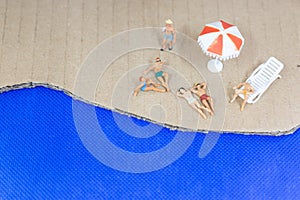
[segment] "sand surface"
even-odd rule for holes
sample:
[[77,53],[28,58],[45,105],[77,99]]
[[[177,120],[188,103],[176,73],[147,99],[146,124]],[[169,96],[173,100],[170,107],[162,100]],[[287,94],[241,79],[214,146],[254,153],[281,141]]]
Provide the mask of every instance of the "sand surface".
[[[101,106],[140,116],[150,120],[171,126],[203,131],[238,132],[256,134],[279,135],[290,133],[300,124],[300,66],[300,30],[300,0],[247,0],[124,0],[120,1],[98,0],[0,0],[0,88],[30,82],[59,87],[83,99]],[[223,62],[224,68],[220,74],[213,74],[208,71],[206,65],[210,58],[203,53],[197,43],[197,36],[206,23],[213,22],[220,19],[237,25],[245,39],[245,44],[239,57]],[[239,109],[240,99],[232,104],[227,103],[233,94],[232,87],[240,82],[245,81],[258,66],[267,60],[272,55],[284,63],[285,67],[281,73],[282,79],[275,81],[256,104],[246,106],[242,114]],[[144,69],[153,63],[157,55],[167,62],[166,72],[170,74],[170,93],[141,93],[136,97],[131,96],[134,87],[139,84],[138,79]],[[216,115],[203,121],[183,100],[176,97],[175,92],[180,87],[190,87],[194,82],[208,82],[209,93],[214,100],[216,107]],[[178,34],[178,40],[173,51],[159,52],[162,35],[160,29],[168,18],[172,19]],[[149,77],[155,79],[154,74],[149,73]]]

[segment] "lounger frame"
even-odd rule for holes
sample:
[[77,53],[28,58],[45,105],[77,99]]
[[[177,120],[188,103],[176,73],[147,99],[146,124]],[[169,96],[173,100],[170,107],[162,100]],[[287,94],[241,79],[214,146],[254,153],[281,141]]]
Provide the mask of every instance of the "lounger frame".
[[[254,88],[254,93],[249,95],[247,102],[248,103],[254,104],[255,103],[260,99],[262,95],[276,79],[281,78],[279,74],[282,70],[284,66],[283,63],[274,57],[270,57],[266,62],[260,65],[256,68],[252,74],[246,81],[248,83]],[[243,94],[239,94],[239,98],[240,97],[244,99],[244,95]]]

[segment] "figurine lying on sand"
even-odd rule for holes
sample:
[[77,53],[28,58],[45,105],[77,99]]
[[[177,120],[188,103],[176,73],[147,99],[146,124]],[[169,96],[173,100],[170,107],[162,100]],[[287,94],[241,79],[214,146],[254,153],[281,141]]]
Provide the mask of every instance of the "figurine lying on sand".
[[135,88],[134,93],[133,95],[136,96],[138,95],[139,91],[149,91],[162,92],[166,92],[166,90],[165,89],[157,88],[161,85],[157,83],[156,83],[149,78],[141,77],[139,78],[140,82],[143,82],[140,85]]
[[166,88],[167,92],[171,91],[170,90],[168,84],[168,73],[163,71],[162,70],[162,69],[164,65],[164,61],[163,63],[159,57],[158,56],[155,60],[155,64],[149,67],[145,70],[144,70],[143,74],[145,75],[151,71],[153,70],[155,74],[155,77],[161,82],[162,86]]
[[212,111],[209,109],[205,107],[200,105],[200,104],[193,96],[191,91],[189,90],[183,89],[185,88],[180,88],[177,93],[177,96],[181,97],[187,100],[188,104],[194,109],[205,119],[207,119],[206,115],[205,115],[201,109],[205,110],[211,114],[212,114]]
[[213,114],[214,111],[213,102],[212,98],[206,94],[206,92],[207,84],[203,82],[204,83],[198,83],[194,85],[191,89],[192,92],[197,95],[204,106],[208,109],[209,109],[211,114]]
[[233,88],[235,91],[235,93],[231,101],[230,102],[230,103],[234,102],[237,97],[239,94],[243,94],[244,96],[244,101],[242,103],[240,110],[243,111],[248,99],[249,95],[249,94],[253,94],[254,93],[254,89],[253,88],[249,83],[244,82],[242,83],[241,83],[234,87]]

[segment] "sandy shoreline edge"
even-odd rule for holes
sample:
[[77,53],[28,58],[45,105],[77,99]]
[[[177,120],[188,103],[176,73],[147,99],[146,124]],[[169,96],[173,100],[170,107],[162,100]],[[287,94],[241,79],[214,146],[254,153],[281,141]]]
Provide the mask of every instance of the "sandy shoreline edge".
[[[136,114],[124,111],[116,108],[112,109],[98,103],[92,102],[89,101],[65,89],[55,85],[47,83],[33,82],[27,82],[25,83],[21,83],[12,85],[8,85],[4,87],[0,88],[0,94],[7,92],[8,92],[21,89],[25,89],[39,87],[43,87],[57,91],[60,91],[69,96],[75,100],[78,100],[91,105],[101,108],[113,111],[113,112],[117,112],[121,114],[126,115],[129,117],[133,117],[150,122],[155,124],[160,125],[171,130],[176,130],[184,132],[194,132],[207,134],[211,130],[199,130],[201,129],[195,130],[183,127],[171,125],[172,124],[163,123],[144,117],[140,116]],[[293,134],[296,130],[300,128],[300,124],[288,130],[282,131],[257,132],[253,131],[246,132],[240,131],[212,131],[214,132],[222,134],[236,134],[249,135],[272,136],[281,136]]]

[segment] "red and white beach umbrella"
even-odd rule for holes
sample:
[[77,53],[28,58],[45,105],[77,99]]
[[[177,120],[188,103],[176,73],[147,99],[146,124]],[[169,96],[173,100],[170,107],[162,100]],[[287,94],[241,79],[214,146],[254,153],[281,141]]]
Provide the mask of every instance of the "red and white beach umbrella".
[[[216,59],[208,63],[209,69],[214,72],[218,72],[222,70],[223,64],[218,60],[225,60],[237,57],[239,55],[242,48],[244,44],[244,39],[236,26],[225,22],[221,20],[213,23],[206,24],[201,32],[198,37],[198,42],[202,49],[204,53]],[[215,67],[215,69],[212,68]]]

